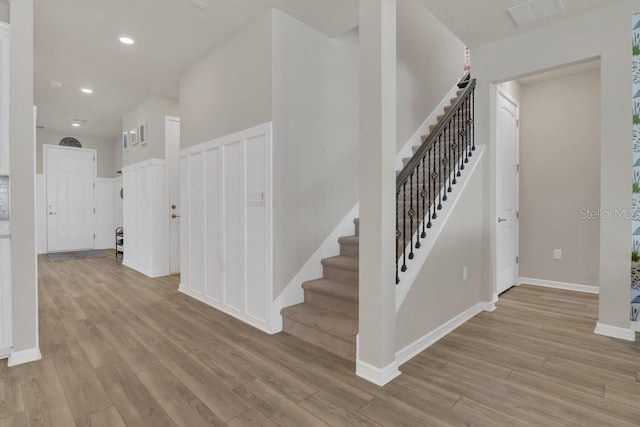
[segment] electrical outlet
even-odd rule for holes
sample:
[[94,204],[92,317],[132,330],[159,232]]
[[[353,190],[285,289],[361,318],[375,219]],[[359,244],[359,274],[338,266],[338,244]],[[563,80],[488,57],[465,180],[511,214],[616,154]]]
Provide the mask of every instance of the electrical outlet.
[[561,259],[562,257],[562,250],[560,249],[554,249],[554,253],[553,255],[554,259]]
[[464,265],[462,274],[463,278],[463,281],[466,281],[468,278],[468,267]]

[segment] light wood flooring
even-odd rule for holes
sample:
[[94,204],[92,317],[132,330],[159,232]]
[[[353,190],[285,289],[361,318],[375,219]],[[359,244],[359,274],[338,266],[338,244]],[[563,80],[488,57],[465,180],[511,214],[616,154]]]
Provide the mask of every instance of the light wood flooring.
[[7,369],[5,360],[0,363],[0,426],[194,426],[207,425],[248,426],[384,425],[389,426],[463,425],[508,426],[604,425],[619,426],[640,425],[640,345],[593,335],[597,312],[597,296],[525,286],[504,293],[494,313],[482,313],[400,368],[403,374],[382,389],[354,376],[354,365],[285,334],[270,336],[177,292],[178,277],[150,279],[121,266],[110,251],[106,258],[50,263],[46,257],[40,257],[40,316],[42,361]]

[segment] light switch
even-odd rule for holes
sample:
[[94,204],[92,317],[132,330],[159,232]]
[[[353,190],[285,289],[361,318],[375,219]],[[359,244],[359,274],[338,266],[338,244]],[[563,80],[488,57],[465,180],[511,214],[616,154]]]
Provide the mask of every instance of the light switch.
[[248,193],[248,205],[251,206],[264,206],[265,204],[265,199],[264,194],[265,193],[262,192],[258,193]]

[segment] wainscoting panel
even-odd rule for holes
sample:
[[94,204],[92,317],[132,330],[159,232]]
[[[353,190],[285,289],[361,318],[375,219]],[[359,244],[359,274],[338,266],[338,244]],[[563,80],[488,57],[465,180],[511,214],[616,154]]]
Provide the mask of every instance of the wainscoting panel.
[[124,241],[124,257],[123,264],[140,272],[150,277],[157,277],[169,274],[168,248],[169,214],[166,175],[166,165],[164,160],[153,159],[123,168],[123,187],[124,191],[123,208],[123,224],[125,232]]
[[273,301],[272,276],[272,217],[271,124],[269,123],[180,151],[182,222],[181,261],[181,291],[240,319],[267,332],[271,332],[271,308]]

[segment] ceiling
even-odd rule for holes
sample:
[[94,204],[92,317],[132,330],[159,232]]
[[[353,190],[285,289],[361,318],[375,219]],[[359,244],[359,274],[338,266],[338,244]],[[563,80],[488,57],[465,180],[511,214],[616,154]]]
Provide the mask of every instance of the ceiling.
[[553,22],[577,15],[593,9],[614,3],[620,0],[563,0],[565,10],[560,14],[518,27],[514,23],[506,10],[510,7],[521,4],[526,0],[418,0],[426,7],[446,26],[469,47],[476,46],[522,32],[541,27]]
[[[74,136],[87,135],[115,139],[120,135],[122,115],[152,94],[178,100],[179,77],[187,68],[253,19],[273,6],[331,36],[340,34],[358,25],[358,0],[204,0],[210,5],[203,10],[190,5],[190,0],[40,0],[35,3],[35,101],[38,108],[38,125]],[[560,15],[520,27],[515,26],[505,9],[522,2],[518,0],[418,0],[468,45],[472,46],[544,25],[618,0],[564,0],[567,9]],[[129,35],[137,41],[133,46],[125,46],[117,41],[120,35]],[[86,120],[79,129],[71,127],[72,119]],[[89,96],[80,92],[81,87],[90,87],[95,92]],[[51,80],[62,82],[60,89],[48,87]]]
[[[38,109],[38,125],[72,135],[88,135],[114,139],[120,134],[122,115],[152,94],[174,99],[178,98],[178,78],[187,68],[247,23],[271,7],[277,8],[329,35],[340,34],[356,26],[358,19],[358,0],[205,0],[209,5],[205,10],[191,6],[188,0],[40,0],[35,3],[35,100]],[[132,36],[137,42],[131,46],[122,45],[117,38],[124,34]],[[79,128],[72,128],[71,123],[73,118],[88,121]],[[62,82],[62,88],[56,89],[49,87],[50,80]],[[95,91],[91,96],[80,92],[80,87],[89,87]]]

